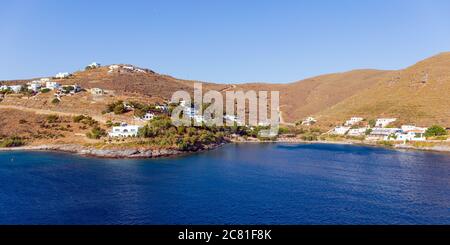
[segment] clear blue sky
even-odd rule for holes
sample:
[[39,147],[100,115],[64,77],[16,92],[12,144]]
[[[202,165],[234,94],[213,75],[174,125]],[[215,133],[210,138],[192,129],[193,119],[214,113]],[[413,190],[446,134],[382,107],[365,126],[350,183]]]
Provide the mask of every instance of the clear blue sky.
[[59,72],[79,70],[94,60],[102,64],[121,63],[130,63],[180,78],[220,82],[247,82],[254,81],[277,82],[290,82],[316,75],[360,68],[399,69],[410,65],[415,62],[443,51],[450,51],[450,1],[446,0],[322,0],[296,1],[240,0],[209,0],[115,1],[24,0],[18,1],[2,0],[0,7],[0,80],[46,76]]

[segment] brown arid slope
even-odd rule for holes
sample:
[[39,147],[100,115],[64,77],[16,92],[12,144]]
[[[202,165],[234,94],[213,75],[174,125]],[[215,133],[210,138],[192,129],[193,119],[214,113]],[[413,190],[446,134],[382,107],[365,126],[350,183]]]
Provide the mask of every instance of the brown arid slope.
[[360,116],[368,118],[383,117],[395,117],[400,119],[400,123],[412,123],[424,126],[429,126],[433,124],[439,124],[448,127],[450,126],[450,52],[446,52],[420,62],[408,68],[390,74],[390,76],[379,79],[374,86],[370,86],[362,91],[316,114],[322,121],[341,121],[351,116]]
[[288,84],[248,84],[238,85],[236,89],[250,90],[275,90],[280,91],[280,108],[285,122],[293,122],[300,121],[304,118],[320,112],[372,86],[378,82],[391,76],[392,71],[368,70],[355,70],[349,72],[332,74],[320,76]]
[[[316,116],[325,125],[341,123],[350,116],[360,116],[368,118],[385,117],[397,117],[403,122],[408,122],[426,126],[432,124],[441,124],[445,126],[450,126],[450,62],[450,53],[443,53],[403,70],[395,71],[367,70],[356,70],[347,72],[324,75],[288,84],[253,83],[232,85],[226,84],[203,83],[203,91],[214,90],[223,92],[235,90],[280,91],[280,105],[283,121],[292,123],[303,119],[308,116]],[[106,96],[94,96],[87,92],[63,98],[58,105],[51,105],[52,94],[42,94],[29,98],[10,95],[0,102],[1,106],[16,106],[11,108],[17,109],[24,108],[55,111],[64,113],[86,114],[95,118],[100,122],[113,119],[126,121],[126,118],[105,118],[110,115],[101,115],[107,103],[119,100],[154,102],[160,102],[169,100],[175,91],[182,90],[192,93],[194,81],[184,80],[146,70],[146,72],[129,72],[125,71],[109,73],[109,67],[102,67],[95,69],[76,72],[68,79],[55,80],[63,84],[80,84],[84,89],[95,88],[101,88],[109,91]],[[28,81],[8,81],[7,84],[18,83],[24,83]]]

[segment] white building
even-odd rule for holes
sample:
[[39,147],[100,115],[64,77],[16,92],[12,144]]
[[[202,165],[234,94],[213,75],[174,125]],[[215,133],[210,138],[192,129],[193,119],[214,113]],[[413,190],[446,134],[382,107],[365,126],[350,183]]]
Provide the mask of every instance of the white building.
[[5,91],[9,89],[10,88],[6,85],[2,85],[1,87],[0,85],[0,91]]
[[15,93],[19,93],[22,89],[22,85],[12,85],[7,87],[9,88],[9,89]]
[[304,120],[303,120],[301,124],[304,125],[309,126],[316,123],[318,121],[314,118],[312,117],[308,117]]
[[46,82],[45,86],[47,89],[56,90],[54,89],[59,89],[61,86],[62,85],[56,82],[48,81],[50,82]]
[[414,131],[418,131],[424,133],[426,132],[427,128],[414,126],[415,125],[402,125],[401,128],[402,131],[405,132]]
[[356,124],[364,120],[362,117],[351,117],[350,119],[346,121],[344,125],[347,126],[351,126]]
[[47,82],[50,82],[50,78],[41,78],[39,81],[41,85],[43,85]]
[[98,95],[102,95],[104,94],[104,90],[100,88],[94,88],[90,89],[91,94]]
[[87,66],[87,67],[91,69],[99,68],[100,66],[100,64],[95,62],[92,63]]
[[119,126],[116,126],[112,128],[112,130],[109,134],[110,137],[136,137],[138,134],[139,130],[141,127],[142,126],[133,125],[129,125],[125,123],[123,123]]
[[397,133],[403,131],[399,128],[386,128],[376,127],[378,128],[373,128],[371,133],[370,134],[367,139],[372,140],[388,140],[390,136],[394,135]]
[[361,136],[365,135],[366,131],[367,131],[368,127],[362,127],[364,128],[360,128],[350,129],[347,134],[350,136],[356,136],[354,137]]
[[32,82],[28,87],[28,89],[33,91],[36,92],[40,90],[42,86],[41,85],[40,83],[34,83]]
[[168,111],[168,106],[166,105],[156,105],[155,108],[156,109],[160,111],[164,112]]
[[150,112],[147,112],[144,116],[140,118],[136,117],[134,118],[138,120],[148,121],[152,120],[155,116],[156,115]]
[[375,127],[383,128],[387,126],[391,123],[396,121],[398,119],[394,118],[380,118],[376,120]]
[[70,73],[65,72],[63,73],[61,72],[57,74],[56,73],[55,78],[60,79],[62,79],[70,77]]
[[350,129],[350,127],[344,126],[337,126],[337,128],[336,126],[332,132],[332,134],[339,135],[345,135]]
[[398,132],[395,134],[395,138],[391,138],[390,140],[401,141],[405,141],[403,142],[410,141],[426,141],[426,139],[423,132],[420,130],[412,130],[414,131],[402,132]]

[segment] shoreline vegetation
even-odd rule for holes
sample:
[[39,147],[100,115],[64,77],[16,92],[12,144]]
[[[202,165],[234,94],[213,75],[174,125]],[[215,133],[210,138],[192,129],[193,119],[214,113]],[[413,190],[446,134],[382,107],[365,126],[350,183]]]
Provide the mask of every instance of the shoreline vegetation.
[[326,144],[349,145],[356,145],[387,148],[394,150],[405,150],[426,151],[446,153],[450,153],[450,145],[428,144],[419,145],[409,144],[395,144],[385,145],[378,142],[368,141],[357,141],[353,140],[341,141],[328,141],[324,140],[308,141],[296,138],[280,138],[276,140],[259,140],[255,138],[245,140],[241,139],[233,139],[213,144],[206,145],[200,149],[190,150],[168,149],[153,149],[142,147],[117,149],[100,148],[93,146],[87,146],[72,144],[35,145],[11,147],[0,147],[0,152],[15,151],[51,151],[75,154],[89,157],[93,157],[117,159],[145,159],[165,157],[180,156],[194,153],[198,153],[216,149],[228,144],[239,144],[256,143],[260,144],[269,143],[300,144]]

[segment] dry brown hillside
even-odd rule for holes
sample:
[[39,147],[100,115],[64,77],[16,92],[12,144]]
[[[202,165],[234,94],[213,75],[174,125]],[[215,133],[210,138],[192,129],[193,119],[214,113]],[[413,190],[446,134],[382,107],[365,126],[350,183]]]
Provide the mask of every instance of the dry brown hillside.
[[322,120],[341,121],[348,117],[355,115],[371,118],[386,116],[399,118],[401,122],[410,123],[427,126],[434,124],[441,124],[445,126],[450,126],[450,52],[443,53],[420,62],[406,69],[393,73],[390,77],[379,79],[375,86],[371,86],[364,90],[321,112],[317,113]]
[[[280,91],[280,100],[282,115],[284,122],[295,122],[312,115],[317,117],[326,124],[341,122],[351,116],[362,116],[368,118],[387,116],[398,117],[401,121],[427,125],[437,123],[450,126],[450,57],[450,53],[443,53],[403,70],[395,71],[365,70],[356,70],[348,72],[323,75],[288,84],[280,84],[258,83],[232,85],[228,84],[203,83],[204,92],[211,89],[220,91],[239,90],[275,90]],[[25,107],[63,111],[78,113],[83,113],[87,110],[94,116],[98,115],[105,104],[113,100],[130,98],[156,101],[169,100],[174,91],[183,90],[192,92],[194,81],[183,80],[156,73],[150,70],[143,72],[129,72],[125,71],[109,73],[109,67],[101,67],[96,69],[76,72],[70,79],[56,80],[63,84],[78,84],[87,89],[97,87],[112,91],[102,101],[86,94],[82,94],[73,98],[64,99],[60,105],[56,106],[49,105],[50,98],[39,97],[27,100],[19,100],[12,97],[6,99],[0,104],[7,105],[19,105]],[[27,81],[10,81],[6,83],[24,83]]]

